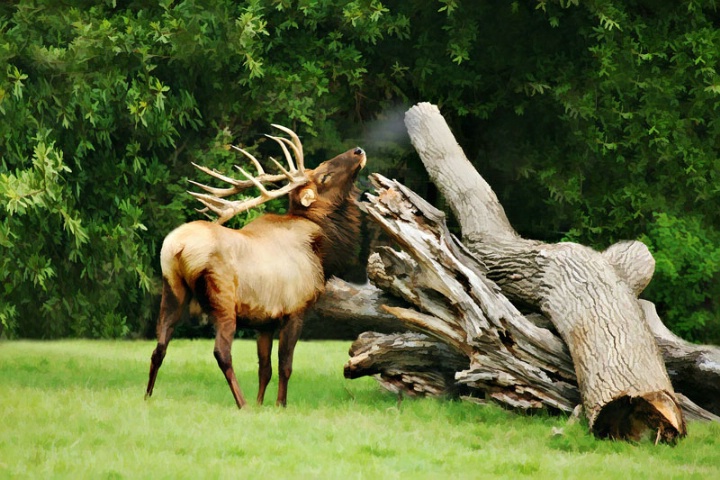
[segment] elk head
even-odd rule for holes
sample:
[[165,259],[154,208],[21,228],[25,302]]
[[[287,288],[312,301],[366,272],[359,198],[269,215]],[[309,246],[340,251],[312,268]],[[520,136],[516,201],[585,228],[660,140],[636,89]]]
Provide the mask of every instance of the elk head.
[[362,148],[357,147],[320,164],[316,169],[306,170],[308,183],[290,194],[290,204],[289,213],[304,216],[312,220],[318,221],[328,216],[347,199],[354,188],[354,182],[360,170],[366,165],[366,155]]

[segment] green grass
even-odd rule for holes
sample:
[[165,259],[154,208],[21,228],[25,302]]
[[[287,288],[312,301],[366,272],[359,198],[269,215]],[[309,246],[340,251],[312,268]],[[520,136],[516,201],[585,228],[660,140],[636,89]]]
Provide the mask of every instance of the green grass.
[[[55,342],[0,342],[0,478],[239,478],[249,476],[260,478],[386,479],[401,478],[605,478],[720,478],[720,424],[690,424],[688,437],[675,446],[599,441],[588,435],[583,425],[567,426],[564,418],[516,415],[496,407],[430,399],[406,399],[399,404],[396,397],[381,390],[372,379],[344,380],[341,369],[347,357],[348,342],[301,342],[297,347],[287,409],[274,407],[277,385],[275,376],[266,396],[267,406],[238,411],[213,357],[211,341],[176,340],[171,343],[151,400],[143,401],[152,342],[63,341]],[[233,352],[237,376],[248,400],[253,400],[257,390],[255,342],[237,340]],[[565,428],[564,436],[552,436],[552,427]]]

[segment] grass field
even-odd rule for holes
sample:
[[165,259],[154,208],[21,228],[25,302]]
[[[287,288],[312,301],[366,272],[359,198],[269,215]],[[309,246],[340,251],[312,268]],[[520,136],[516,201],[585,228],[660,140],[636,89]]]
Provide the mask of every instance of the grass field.
[[[430,399],[406,399],[399,404],[396,397],[382,391],[372,379],[344,380],[341,369],[347,357],[348,342],[301,342],[297,347],[287,409],[275,408],[276,378],[270,384],[265,406],[238,411],[213,357],[211,341],[174,340],[171,344],[151,400],[143,400],[153,342],[60,341],[56,342],[0,341],[0,478],[238,478],[249,476],[260,478],[382,479],[405,478],[583,478],[613,479],[620,478],[720,478],[720,424],[690,424],[688,437],[674,447],[643,442],[636,444],[594,440],[583,425],[566,425],[564,418],[520,416],[496,407]],[[254,399],[257,390],[255,342],[236,340],[233,352],[238,379],[248,400]],[[552,427],[564,428],[564,435],[553,436]]]

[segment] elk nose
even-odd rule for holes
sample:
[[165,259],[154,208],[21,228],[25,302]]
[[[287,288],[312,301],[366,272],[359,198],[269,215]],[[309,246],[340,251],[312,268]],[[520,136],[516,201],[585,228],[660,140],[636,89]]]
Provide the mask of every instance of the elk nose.
[[364,168],[366,163],[367,159],[366,155],[363,149],[359,147],[355,147],[357,148],[353,151],[354,155],[359,156],[361,157],[361,161],[360,166],[361,169]]

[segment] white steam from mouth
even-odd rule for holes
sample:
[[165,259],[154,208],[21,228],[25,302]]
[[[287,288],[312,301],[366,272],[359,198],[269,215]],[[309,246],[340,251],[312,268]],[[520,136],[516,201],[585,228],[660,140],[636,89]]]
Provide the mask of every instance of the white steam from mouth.
[[404,123],[404,117],[407,107],[402,105],[398,105],[379,114],[375,120],[366,124],[366,128],[363,137],[363,143],[366,147],[387,144],[404,144],[409,143],[409,138],[406,127]]

